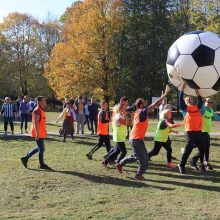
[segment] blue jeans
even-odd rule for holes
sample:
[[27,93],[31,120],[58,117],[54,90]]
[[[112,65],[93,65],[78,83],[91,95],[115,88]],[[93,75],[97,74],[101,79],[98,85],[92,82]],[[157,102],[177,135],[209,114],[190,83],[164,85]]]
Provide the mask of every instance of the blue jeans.
[[41,139],[37,140],[36,139],[37,147],[33,148],[26,156],[25,158],[29,159],[31,157],[38,152],[39,154],[39,161],[40,165],[43,165],[44,163],[44,159],[43,159],[45,147],[44,144],[44,138],[39,138]]

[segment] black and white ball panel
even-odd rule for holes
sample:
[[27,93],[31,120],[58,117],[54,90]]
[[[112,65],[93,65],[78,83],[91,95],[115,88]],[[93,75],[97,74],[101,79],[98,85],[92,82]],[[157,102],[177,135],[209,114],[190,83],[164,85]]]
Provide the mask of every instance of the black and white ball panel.
[[184,35],[175,41],[169,50],[167,60],[167,70],[169,78],[173,85],[180,89],[184,81],[188,85],[185,93],[189,95],[195,95],[194,89],[200,88],[201,96],[209,96],[214,94],[220,90],[220,38],[218,35],[211,32],[199,31],[194,31]]

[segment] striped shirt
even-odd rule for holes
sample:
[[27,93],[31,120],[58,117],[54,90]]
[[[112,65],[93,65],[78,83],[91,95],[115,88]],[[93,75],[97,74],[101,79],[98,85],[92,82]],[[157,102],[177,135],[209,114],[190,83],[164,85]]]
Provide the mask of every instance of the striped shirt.
[[1,113],[2,113],[4,117],[14,117],[14,113],[16,110],[14,104],[10,103],[4,103],[2,106],[2,108]]

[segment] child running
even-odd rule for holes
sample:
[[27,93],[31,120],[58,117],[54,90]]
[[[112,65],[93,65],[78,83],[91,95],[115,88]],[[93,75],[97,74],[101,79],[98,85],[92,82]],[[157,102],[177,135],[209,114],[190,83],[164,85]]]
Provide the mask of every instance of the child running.
[[112,126],[113,130],[113,140],[116,144],[116,150],[111,151],[102,162],[103,166],[107,166],[109,162],[114,162],[117,158],[119,154],[119,156],[117,163],[118,163],[125,157],[127,152],[125,144],[126,137],[126,133],[127,125],[132,125],[132,121],[130,119],[130,122],[127,118],[126,106],[122,104],[118,104],[118,105],[114,107],[113,114]]
[[141,98],[137,99],[135,103],[137,111],[136,109],[134,116],[134,121],[133,126],[130,137],[131,146],[133,150],[133,154],[121,160],[120,163],[116,164],[116,167],[121,174],[123,170],[123,166],[124,166],[129,163],[133,163],[139,160],[140,164],[135,177],[138,180],[145,180],[144,176],[143,175],[146,170],[147,170],[148,166],[148,154],[144,142],[145,135],[148,127],[148,113],[154,110],[162,101],[167,95],[170,90],[170,86],[166,86],[166,88],[165,92],[158,100],[147,107],[146,102],[143,98]]
[[[213,168],[209,162],[209,158],[210,142],[210,136],[209,134],[211,130],[212,120],[213,117],[216,121],[220,121],[220,116],[214,112],[213,107],[212,109],[213,100],[212,102],[211,98],[206,98],[205,101],[203,108],[201,109],[202,117],[203,121],[202,132],[203,137],[205,146],[204,151],[204,155],[205,163],[204,163],[206,170],[213,170]],[[199,170],[199,169],[196,164],[201,155],[199,151],[193,158],[192,157],[191,164],[193,169]]]
[[105,143],[107,153],[108,152],[109,152],[111,147],[110,143],[109,132],[109,123],[110,121],[108,115],[108,111],[107,113],[108,106],[107,102],[103,101],[101,104],[101,109],[98,115],[98,122],[97,133],[99,136],[99,140],[98,142],[92,150],[87,154],[86,155],[89,160],[91,160],[93,159],[92,156],[97,150],[103,146],[103,143]]
[[172,113],[170,109],[165,109],[167,110],[163,110],[160,115],[160,120],[157,127],[156,133],[154,139],[154,148],[148,153],[149,159],[154,156],[157,155],[162,147],[167,151],[167,166],[171,168],[175,168],[176,166],[171,162],[172,158],[172,153],[171,142],[169,138],[169,134],[170,132],[177,133],[179,132],[172,130],[174,128],[179,127],[183,125],[182,123],[178,124],[173,124],[169,122],[172,117]]

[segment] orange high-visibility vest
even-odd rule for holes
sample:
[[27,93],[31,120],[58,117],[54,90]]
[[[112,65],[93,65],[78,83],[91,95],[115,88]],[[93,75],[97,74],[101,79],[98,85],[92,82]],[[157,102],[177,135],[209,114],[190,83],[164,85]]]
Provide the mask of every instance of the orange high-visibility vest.
[[[109,133],[109,123],[102,123],[100,119],[100,115],[102,111],[103,113],[103,110],[101,110],[98,115],[98,123],[97,130],[97,134],[102,135],[108,135]],[[108,114],[105,112],[106,115],[105,120],[109,120]]]
[[132,130],[130,135],[130,139],[139,139],[144,140],[146,132],[147,132],[148,124],[148,116],[147,119],[145,121],[141,122],[140,121],[140,114],[142,111],[142,109],[140,109],[136,111],[134,115],[134,121]]
[[185,124],[185,130],[186,132],[191,131],[201,131],[202,129],[202,117],[199,109],[197,105],[193,105],[191,106],[187,106],[186,113],[184,120]]
[[[46,113],[38,106],[39,107],[35,107],[39,109],[41,113],[40,116],[40,120],[38,121],[39,137],[40,138],[45,138],[47,134],[46,129]],[[31,129],[32,137],[36,137],[35,121],[35,114],[33,111],[32,116],[32,124]]]

